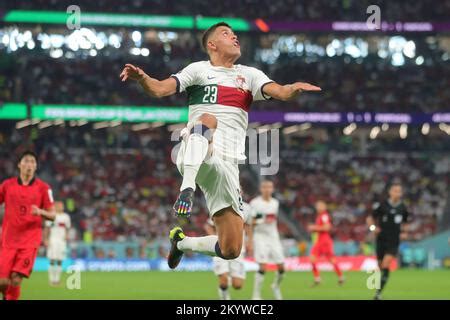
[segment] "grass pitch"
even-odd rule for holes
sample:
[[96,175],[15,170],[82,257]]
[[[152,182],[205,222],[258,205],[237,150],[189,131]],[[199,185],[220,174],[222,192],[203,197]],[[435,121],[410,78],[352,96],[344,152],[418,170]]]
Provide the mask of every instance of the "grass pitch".
[[[66,285],[68,275],[64,274],[62,284],[58,287],[51,287],[48,283],[48,274],[44,272],[34,272],[30,279],[24,281],[21,300],[63,300],[67,299],[88,300],[94,299],[153,300],[192,300],[213,300],[218,298],[217,289],[217,280],[212,272],[155,272],[87,272],[81,273],[81,289],[69,290]],[[357,300],[371,300],[375,292],[367,288],[367,280],[370,275],[363,272],[346,272],[346,283],[342,286],[338,286],[336,274],[328,272],[321,272],[322,284],[317,287],[311,288],[312,274],[308,272],[287,272],[282,287],[284,299],[305,300],[325,299],[338,300],[344,299]],[[423,270],[398,270],[391,273],[390,278],[383,295],[383,299],[387,300],[396,299],[406,300],[411,299],[441,299],[450,300],[450,270],[427,271]],[[250,299],[252,293],[254,273],[247,273],[246,283],[241,291],[230,290],[232,299]],[[274,272],[266,274],[263,292],[263,299],[273,299],[270,285],[274,277]]]

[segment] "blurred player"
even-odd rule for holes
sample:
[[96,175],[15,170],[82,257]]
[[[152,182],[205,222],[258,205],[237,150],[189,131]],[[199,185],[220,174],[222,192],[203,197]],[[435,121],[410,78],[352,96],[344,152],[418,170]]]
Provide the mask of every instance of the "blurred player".
[[[253,249],[252,222],[253,217],[252,208],[247,203],[243,203],[243,210],[245,226],[245,233],[244,237],[246,244],[239,257],[233,260],[227,260],[217,257],[213,257],[213,265],[214,273],[219,277],[219,287],[218,291],[220,300],[230,300],[230,295],[228,289],[230,280],[233,288],[237,290],[241,289],[243,287],[246,276],[246,272],[245,268],[244,259],[246,252],[251,256]],[[215,231],[214,222],[210,218],[204,227],[208,235],[214,235]]]
[[64,212],[64,205],[62,201],[57,201],[54,206],[56,215],[54,221],[46,221],[46,226],[44,234],[44,238],[47,246],[47,257],[50,261],[49,274],[49,281],[51,285],[58,285],[60,282],[62,270],[62,261],[66,258],[68,234],[71,224],[70,216]]
[[377,291],[374,300],[381,300],[381,294],[389,278],[389,270],[391,263],[397,255],[400,242],[400,236],[402,229],[406,230],[409,214],[406,207],[402,201],[403,192],[401,184],[395,183],[390,186],[388,199],[380,203],[375,203],[373,207],[372,215],[367,218],[367,222],[371,232],[375,232],[376,236],[376,251],[379,268],[382,274],[381,276],[380,287]]
[[53,209],[53,201],[52,192],[48,185],[35,176],[37,168],[37,157],[32,151],[26,151],[20,157],[18,162],[19,176],[5,180],[0,186],[0,204],[5,204],[5,214],[3,220],[0,248],[0,290],[5,300],[18,300],[20,296],[20,288],[23,278],[28,278],[32,271],[36,256],[42,240],[42,218],[53,220],[55,216]]
[[214,222],[217,234],[204,237],[186,237],[180,227],[172,229],[169,236],[172,245],[168,258],[168,266],[175,269],[181,260],[184,251],[189,250],[227,259],[235,259],[240,255],[243,241],[242,237],[244,228],[242,201],[240,195],[238,162],[245,159],[245,142],[248,123],[248,112],[252,101],[274,98],[285,101],[295,99],[301,91],[317,91],[322,89],[309,84],[299,82],[282,86],[269,79],[263,72],[251,67],[235,64],[241,55],[240,44],[236,35],[228,24],[222,22],[214,25],[205,31],[202,40],[203,47],[209,56],[209,60],[191,63],[178,73],[162,81],[152,78],[139,68],[127,63],[120,76],[123,81],[130,79],[137,81],[150,96],[159,98],[186,91],[189,99],[189,121],[186,128],[182,131],[182,140],[177,159],[177,166],[183,177],[179,195],[174,205],[175,214],[180,217],[189,217],[192,211],[194,194],[197,183],[203,191],[210,214]]
[[311,250],[310,259],[314,276],[314,285],[319,285],[321,281],[320,273],[317,267],[317,259],[323,255],[332,265],[338,277],[338,282],[341,286],[344,282],[344,278],[334,255],[333,245],[333,241],[330,235],[332,225],[329,213],[327,211],[327,204],[323,201],[317,201],[315,205],[317,215],[315,224],[309,225],[308,227],[308,231],[317,233],[317,237],[316,241]]
[[261,291],[267,269],[267,264],[272,263],[277,264],[277,274],[271,287],[273,291],[275,299],[281,300],[282,296],[280,286],[284,273],[284,255],[277,227],[277,221],[279,206],[278,200],[272,197],[274,190],[274,186],[272,181],[266,180],[261,182],[260,187],[260,191],[261,195],[252,200],[250,204],[255,214],[253,222],[254,228],[254,254],[255,260],[259,265],[259,270],[255,275],[254,289],[252,299],[255,300],[261,300]]

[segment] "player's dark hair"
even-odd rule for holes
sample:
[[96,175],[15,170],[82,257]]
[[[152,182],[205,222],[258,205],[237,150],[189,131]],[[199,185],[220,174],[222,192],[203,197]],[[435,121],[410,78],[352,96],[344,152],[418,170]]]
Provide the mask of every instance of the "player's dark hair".
[[27,150],[20,154],[20,155],[18,159],[17,164],[19,164],[22,160],[23,158],[27,156],[31,156],[35,158],[37,164],[38,162],[38,157],[36,153],[34,151],[30,150]]
[[227,23],[222,21],[211,26],[205,31],[202,37],[202,44],[203,48],[207,53],[207,46],[208,40],[210,36],[218,27],[223,26],[227,27],[231,29],[231,26]]
[[394,187],[399,186],[397,187],[402,187],[402,184],[400,182],[396,181],[394,182],[392,182],[389,186],[388,190],[392,189]]

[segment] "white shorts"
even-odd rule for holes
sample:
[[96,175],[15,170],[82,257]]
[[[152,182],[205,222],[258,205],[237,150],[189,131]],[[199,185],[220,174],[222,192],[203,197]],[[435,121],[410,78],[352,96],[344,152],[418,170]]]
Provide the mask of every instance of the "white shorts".
[[[243,202],[240,192],[239,171],[238,164],[224,159],[213,154],[207,159],[201,165],[196,178],[196,182],[204,194],[207,206],[211,217],[220,210],[231,206],[237,214],[243,217]],[[179,172],[183,175],[183,168],[182,164],[187,143],[183,140],[176,161]]]
[[280,239],[276,237],[271,237],[263,236],[255,234],[254,237],[254,258],[257,263],[267,263],[280,264],[284,263],[284,254]]
[[217,257],[213,257],[213,266],[214,274],[217,276],[227,273],[233,278],[237,278],[244,279],[246,278],[246,272],[244,262],[242,257],[238,257],[237,259],[231,260],[227,260]]
[[50,242],[47,251],[47,258],[50,260],[57,260],[61,261],[65,259],[66,259],[66,253],[67,247],[66,243],[62,242]]

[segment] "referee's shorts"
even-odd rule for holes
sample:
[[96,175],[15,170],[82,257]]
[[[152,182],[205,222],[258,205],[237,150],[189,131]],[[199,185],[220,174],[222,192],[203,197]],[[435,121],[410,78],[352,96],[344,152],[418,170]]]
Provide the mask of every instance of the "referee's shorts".
[[396,256],[398,253],[399,246],[399,242],[397,241],[386,239],[381,238],[377,238],[376,243],[376,253],[378,261],[383,259],[385,255],[389,254],[390,255]]

